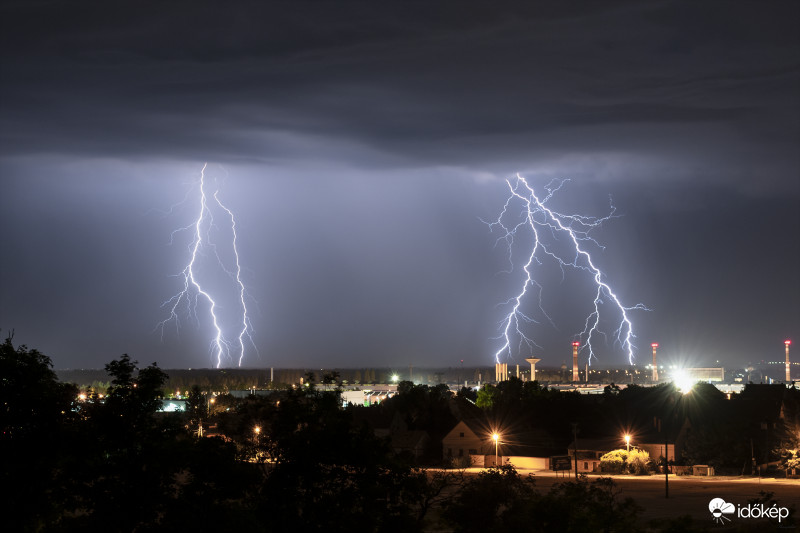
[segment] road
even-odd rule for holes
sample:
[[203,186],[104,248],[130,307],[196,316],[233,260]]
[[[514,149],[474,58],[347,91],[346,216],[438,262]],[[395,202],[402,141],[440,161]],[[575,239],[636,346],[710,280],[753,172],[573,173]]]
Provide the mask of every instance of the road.
[[[646,520],[657,518],[674,518],[681,515],[689,515],[698,520],[710,520],[709,502],[714,498],[721,498],[727,502],[746,505],[748,500],[758,497],[760,491],[773,492],[781,507],[793,504],[800,512],[800,480],[766,478],[675,476],[669,476],[669,499],[665,498],[665,479],[663,475],[652,476],[613,476],[622,497],[631,497],[645,509],[642,513],[642,518]],[[520,474],[533,473],[538,487],[545,490],[564,479],[549,471],[529,471],[520,470]],[[590,480],[600,476],[590,475]]]
[[[711,520],[709,502],[715,498],[721,498],[727,502],[737,505],[746,505],[749,499],[758,497],[760,491],[772,492],[781,506],[794,505],[800,514],[800,480],[771,478],[729,477],[669,476],[669,499],[665,498],[665,480],[663,475],[641,476],[615,475],[605,477],[612,477],[619,488],[621,497],[630,497],[645,510],[640,515],[645,522],[652,519],[675,518],[686,514],[699,521]],[[553,484],[573,479],[551,471],[518,469],[521,475],[534,474],[537,488],[543,491],[548,490]],[[590,481],[600,476],[588,475]],[[479,467],[468,471],[480,472]]]

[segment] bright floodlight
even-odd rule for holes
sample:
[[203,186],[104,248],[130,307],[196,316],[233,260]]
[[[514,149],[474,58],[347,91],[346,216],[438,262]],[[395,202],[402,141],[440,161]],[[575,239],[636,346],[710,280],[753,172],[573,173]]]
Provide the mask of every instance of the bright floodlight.
[[673,381],[677,389],[684,394],[688,394],[692,389],[694,385],[694,382],[684,369],[677,369],[673,374]]
[[492,438],[496,443],[498,442],[499,438],[499,434],[495,433],[493,433]]
[[397,383],[399,379],[399,376],[397,374],[393,374],[391,377],[391,381],[395,383]]

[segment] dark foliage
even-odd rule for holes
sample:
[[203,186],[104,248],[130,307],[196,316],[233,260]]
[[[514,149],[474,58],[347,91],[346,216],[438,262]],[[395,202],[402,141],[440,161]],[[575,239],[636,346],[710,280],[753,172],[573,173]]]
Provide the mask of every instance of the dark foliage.
[[310,386],[291,391],[274,412],[269,424],[271,436],[265,446],[274,463],[261,489],[258,502],[258,514],[279,532],[294,529],[302,531],[415,531],[419,523],[411,510],[420,496],[415,490],[421,474],[393,461],[390,457],[387,443],[365,428],[354,427],[348,411],[341,409],[341,398],[337,392],[320,392],[314,387],[313,376],[309,374],[306,381]]
[[34,531],[60,514],[60,501],[63,497],[51,481],[59,470],[63,457],[52,444],[64,441],[70,427],[78,417],[76,406],[78,391],[76,387],[58,382],[50,359],[36,350],[30,350],[24,345],[14,348],[10,335],[0,346],[0,430],[0,454],[2,458],[2,485],[8,489],[2,499],[3,530],[12,531]]
[[640,510],[629,497],[622,500],[611,478],[599,478],[589,483],[585,478],[578,481],[561,483],[553,486],[549,492],[543,494],[537,491],[532,476],[522,477],[510,465],[486,470],[468,482],[446,508],[444,515],[456,532],[479,533],[512,531],[581,533],[586,531],[601,532],[638,532],[637,517]]

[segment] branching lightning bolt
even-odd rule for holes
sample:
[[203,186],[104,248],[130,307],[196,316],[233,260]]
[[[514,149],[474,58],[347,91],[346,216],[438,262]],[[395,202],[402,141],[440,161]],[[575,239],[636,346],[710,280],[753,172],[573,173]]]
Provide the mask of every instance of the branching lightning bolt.
[[[161,305],[170,309],[170,315],[156,327],[161,329],[162,339],[165,326],[171,322],[175,323],[176,331],[179,327],[179,311],[182,306],[187,306],[191,315],[197,319],[198,300],[204,300],[208,305],[214,333],[211,343],[211,350],[218,369],[227,361],[235,359],[240,367],[245,354],[245,340],[257,351],[252,335],[252,326],[248,314],[246,289],[241,277],[241,266],[237,243],[236,221],[233,212],[223,204],[219,197],[219,191],[215,190],[212,196],[214,204],[223,211],[230,220],[229,227],[232,235],[230,249],[234,259],[234,269],[227,268],[217,249],[217,245],[211,241],[210,231],[215,225],[214,215],[206,190],[205,163],[200,174],[199,188],[200,194],[199,212],[195,221],[189,225],[173,231],[171,237],[171,243],[177,233],[188,231],[192,231],[192,240],[189,245],[190,259],[179,275],[183,281],[183,289]],[[235,282],[238,302],[241,309],[238,321],[236,340],[232,341],[225,336],[219,315],[218,303],[209,291],[198,278],[196,270],[198,264],[204,256],[206,248],[212,251],[218,266]]]
[[[628,313],[633,310],[648,310],[642,303],[626,308],[605,280],[604,275],[594,263],[587,247],[588,243],[603,248],[589,235],[592,230],[614,216],[614,207],[606,217],[596,217],[564,214],[550,209],[546,204],[565,182],[551,182],[545,189],[548,193],[541,200],[523,177],[517,175],[516,183],[506,180],[510,193],[498,218],[488,224],[491,229],[499,228],[502,233],[497,242],[504,241],[508,249],[508,259],[513,271],[512,247],[516,238],[523,228],[528,228],[532,235],[532,246],[522,269],[525,274],[523,285],[519,293],[502,304],[512,306],[501,322],[499,339],[504,340],[503,344],[495,353],[495,360],[499,362],[502,355],[512,356],[513,337],[519,338],[518,350],[525,345],[531,350],[539,345],[524,332],[524,323],[539,323],[523,312],[522,307],[530,292],[538,291],[538,308],[552,325],[552,320],[542,307],[542,287],[534,278],[533,269],[547,259],[554,261],[560,266],[563,276],[565,267],[581,270],[589,274],[596,288],[593,300],[594,309],[586,318],[584,328],[577,336],[581,342],[581,350],[588,349],[590,362],[594,357],[593,340],[597,335],[606,336],[599,329],[601,311],[605,303],[618,310],[620,318],[618,326],[614,332],[615,343],[619,344],[632,365],[634,360],[633,326]],[[556,244],[565,241],[569,246],[569,256],[565,257]],[[511,212],[516,203],[522,203],[521,215],[516,219]],[[552,240],[543,239],[543,235],[550,236]]]

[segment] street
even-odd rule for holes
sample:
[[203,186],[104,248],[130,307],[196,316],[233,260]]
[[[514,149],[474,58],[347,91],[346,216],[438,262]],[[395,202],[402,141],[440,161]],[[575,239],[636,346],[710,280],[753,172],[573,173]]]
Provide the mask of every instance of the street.
[[[689,515],[698,520],[710,520],[711,516],[708,505],[713,498],[721,498],[730,503],[737,504],[746,504],[748,500],[758,497],[760,491],[772,492],[781,506],[793,505],[800,510],[800,480],[768,478],[730,477],[669,476],[669,499],[665,498],[665,479],[663,475],[641,476],[615,475],[609,477],[613,478],[620,492],[620,497],[631,497],[643,508],[642,517],[645,521],[656,518],[673,518],[683,515]],[[520,475],[533,474],[536,480],[536,486],[541,490],[547,490],[555,483],[567,480],[574,480],[574,476],[564,478],[552,471],[519,469]],[[588,480],[597,479],[598,475],[589,475]]]

